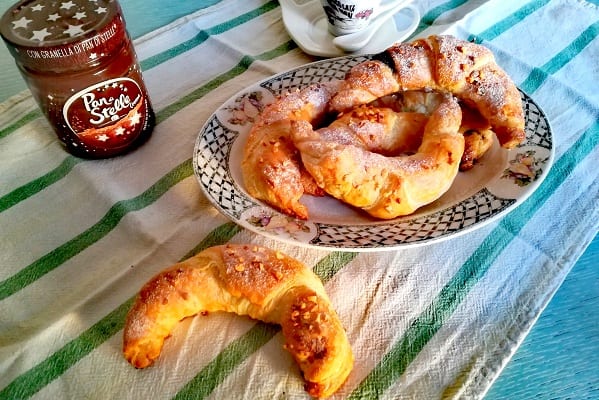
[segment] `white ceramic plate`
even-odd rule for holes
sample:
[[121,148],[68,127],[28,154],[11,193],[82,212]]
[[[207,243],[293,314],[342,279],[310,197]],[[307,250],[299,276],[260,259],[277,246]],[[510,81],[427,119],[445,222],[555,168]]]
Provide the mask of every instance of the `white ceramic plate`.
[[333,198],[304,195],[301,200],[309,209],[310,217],[307,221],[297,220],[279,212],[247,194],[241,175],[241,159],[248,132],[256,116],[264,105],[273,101],[276,96],[291,89],[304,87],[312,83],[341,79],[351,67],[365,60],[366,56],[348,56],[339,58],[323,60],[288,71],[251,86],[229,99],[211,116],[203,127],[196,141],[193,158],[194,173],[207,197],[224,215],[251,231],[285,242],[310,247],[352,251],[370,251],[395,249],[425,244],[449,238],[479,228],[503,215],[525,200],[540,184],[547,174],[553,159],[554,150],[551,131],[545,115],[529,96],[521,92],[526,120],[526,140],[520,147],[508,151],[495,144],[472,170],[459,173],[449,191],[436,201],[418,210],[412,215],[391,220],[377,220],[364,213]]
[[312,55],[324,57],[336,57],[348,54],[358,55],[379,53],[388,48],[395,42],[401,42],[414,32],[417,26],[413,21],[416,16],[408,10],[402,10],[389,19],[377,32],[371,41],[364,48],[352,53],[346,53],[334,45],[332,41],[334,37],[328,32],[326,16],[319,0],[280,0],[283,22],[289,34],[303,51]]

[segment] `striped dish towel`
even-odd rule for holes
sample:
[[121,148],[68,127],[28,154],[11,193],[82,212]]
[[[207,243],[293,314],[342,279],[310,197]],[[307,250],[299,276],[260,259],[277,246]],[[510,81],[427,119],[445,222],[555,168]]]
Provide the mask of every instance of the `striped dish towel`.
[[137,399],[160,398],[293,399],[306,398],[299,369],[282,347],[280,328],[228,314],[217,313],[184,320],[176,328],[155,365],[142,371],[132,368],[121,355],[123,319],[141,285],[161,269],[215,244],[250,242],[278,249],[306,263],[321,277],[347,331],[356,356],[356,366],[337,397],[358,399],[482,398],[599,228],[599,122],[599,38],[599,9],[584,0],[522,1],[421,1],[423,19],[413,37],[444,33],[476,41],[492,49],[499,63],[547,115],[554,135],[555,161],[546,179],[526,201],[499,221],[446,241],[395,251],[361,253],[308,249],[267,239],[247,231],[227,220],[206,200],[193,174],[191,158],[196,137],[209,116],[235,93],[267,77],[316,60],[301,52],[285,31],[278,2],[225,0],[142,37],[135,43],[159,122],[151,140],[132,154],[107,160],[85,161],[64,153],[27,91],[0,104],[0,386],[0,399]]

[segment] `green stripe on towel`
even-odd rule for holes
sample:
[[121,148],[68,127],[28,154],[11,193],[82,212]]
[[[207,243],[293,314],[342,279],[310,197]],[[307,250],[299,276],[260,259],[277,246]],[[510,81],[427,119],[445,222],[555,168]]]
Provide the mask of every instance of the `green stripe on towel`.
[[49,172],[42,176],[16,189],[0,198],[0,212],[4,211],[24,200],[32,196],[63,178],[72,170],[74,166],[85,160],[71,156],[67,156],[59,165]]
[[538,68],[534,68],[531,73],[524,82],[520,85],[521,89],[528,93],[531,93],[539,88],[549,75],[554,74],[562,68],[576,56],[597,37],[599,29],[599,21],[598,21],[588,27],[571,43],[545,64]]
[[42,117],[41,110],[38,109],[31,111],[24,116],[20,119],[12,124],[1,130],[0,131],[0,139],[1,139],[7,136],[28,123],[41,117]]
[[115,228],[125,215],[130,212],[142,209],[152,204],[177,183],[194,174],[190,160],[186,160],[164,176],[144,192],[134,198],[117,202],[108,211],[98,222],[69,241],[53,250],[34,262],[0,283],[0,300],[7,298],[30,284],[104,237]]
[[270,1],[262,6],[230,20],[201,31],[193,38],[182,43],[168,50],[148,58],[140,63],[142,70],[147,70],[152,68],[192,49],[202,44],[211,36],[221,34],[268,12],[279,6],[278,1]]
[[245,55],[235,67],[215,78],[206,84],[194,91],[190,93],[164,109],[157,116],[157,122],[159,123],[172,115],[218,87],[227,81],[233,79],[249,69],[250,66],[257,60],[265,61],[273,59],[283,55],[298,47],[293,41],[288,41],[271,50],[254,57]]
[[530,15],[543,7],[549,3],[549,0],[538,0],[527,4],[512,14],[476,36],[481,37],[489,41],[493,40],[503,33],[523,20]]

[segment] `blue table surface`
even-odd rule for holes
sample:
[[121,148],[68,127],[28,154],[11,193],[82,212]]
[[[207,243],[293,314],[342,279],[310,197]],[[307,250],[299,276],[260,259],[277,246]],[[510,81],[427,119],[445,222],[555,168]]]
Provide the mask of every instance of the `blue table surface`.
[[599,236],[596,237],[573,268],[522,344],[486,396],[487,400],[515,399],[599,399],[599,301]]
[[[576,264],[522,344],[486,396],[487,400],[510,399],[599,399],[599,301],[599,235],[594,240]],[[127,19],[128,29],[133,38],[138,37],[185,15],[218,2],[218,0],[208,0],[189,2],[177,2],[177,7],[167,7],[159,0],[120,0],[125,16],[133,14],[137,17]],[[17,71],[4,46],[0,46],[0,79],[6,74],[12,75]],[[0,102],[26,88],[22,80],[13,80],[10,88],[0,93]],[[0,0],[0,12],[4,12],[14,1]],[[599,4],[599,0],[593,0],[592,3]]]

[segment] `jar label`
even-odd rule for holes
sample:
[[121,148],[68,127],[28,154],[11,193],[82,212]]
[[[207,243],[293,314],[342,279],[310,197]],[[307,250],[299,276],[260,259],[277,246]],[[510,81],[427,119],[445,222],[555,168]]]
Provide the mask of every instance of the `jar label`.
[[101,148],[118,148],[126,145],[135,139],[145,126],[145,100],[140,86],[133,80],[129,78],[116,78],[96,84],[78,92],[69,98],[66,102],[63,109],[63,116],[68,126],[86,146]]

